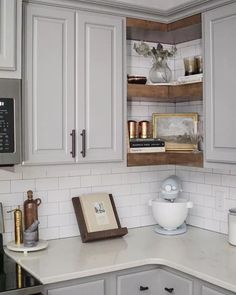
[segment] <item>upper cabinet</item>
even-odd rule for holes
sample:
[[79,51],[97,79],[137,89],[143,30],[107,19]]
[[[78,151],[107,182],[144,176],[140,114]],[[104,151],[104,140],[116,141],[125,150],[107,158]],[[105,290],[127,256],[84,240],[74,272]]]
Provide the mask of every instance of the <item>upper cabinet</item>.
[[79,136],[77,152],[79,162],[96,162],[114,160],[122,160],[123,146],[123,94],[124,90],[123,69],[123,19],[119,17],[94,13],[78,12],[78,23],[77,74],[77,107],[76,111],[78,115],[77,120],[77,130],[83,135]]
[[0,78],[21,78],[21,32],[22,24],[21,26],[22,16],[22,0],[0,0]]
[[25,106],[24,122],[25,142],[24,164],[68,163],[85,162],[121,161],[123,157],[123,61],[123,18],[66,9],[51,6],[32,4],[25,4],[26,19],[24,28],[25,34],[25,72],[24,76]]
[[235,3],[209,11],[204,14],[205,70],[205,113],[206,119],[205,150],[205,158],[206,162],[236,163],[236,138],[235,133],[236,119],[235,112],[236,108],[235,89],[236,65],[236,54],[235,50],[236,44],[236,36],[235,32],[236,24],[236,3]]
[[24,108],[25,114],[23,117],[25,138],[24,159],[30,163],[61,163],[66,162],[70,163],[75,161],[71,154],[72,148],[72,136],[69,136],[75,128],[75,40],[75,12],[48,6],[42,6],[27,4],[26,7],[25,38],[26,42],[25,47],[25,53],[24,84],[25,88],[24,103]]

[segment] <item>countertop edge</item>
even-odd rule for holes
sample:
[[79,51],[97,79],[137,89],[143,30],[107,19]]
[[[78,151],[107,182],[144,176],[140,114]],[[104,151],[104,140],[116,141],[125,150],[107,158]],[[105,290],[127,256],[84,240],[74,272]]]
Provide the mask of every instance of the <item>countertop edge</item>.
[[201,273],[190,268],[187,268],[179,264],[176,264],[171,261],[163,259],[157,258],[150,258],[122,264],[118,265],[101,268],[86,271],[82,271],[79,273],[70,273],[66,275],[48,277],[46,278],[39,277],[30,269],[26,267],[21,263],[21,259],[17,259],[10,255],[11,251],[7,251],[7,255],[13,259],[27,271],[29,272],[43,284],[45,285],[54,284],[63,281],[75,280],[77,279],[84,278],[92,276],[104,274],[117,271],[125,270],[137,267],[152,265],[169,267],[175,270],[183,272],[196,278],[207,282],[227,290],[232,292],[236,292],[236,286],[225,282],[225,281],[220,280],[208,275]]

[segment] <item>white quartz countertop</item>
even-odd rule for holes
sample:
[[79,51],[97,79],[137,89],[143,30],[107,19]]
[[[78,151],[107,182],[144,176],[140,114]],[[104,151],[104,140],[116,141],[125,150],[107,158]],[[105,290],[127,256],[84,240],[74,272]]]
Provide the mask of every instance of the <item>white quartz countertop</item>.
[[80,237],[53,240],[49,242],[49,247],[45,250],[24,255],[20,253],[5,250],[7,254],[43,283],[46,284],[89,276],[140,266],[152,264],[163,265],[173,268],[232,291],[236,293],[236,247],[230,245],[227,241],[227,236],[193,227],[188,227],[187,233],[179,236],[162,236],[155,233],[152,227],[144,227],[129,230],[129,234],[122,238],[100,241],[89,243],[82,243]]

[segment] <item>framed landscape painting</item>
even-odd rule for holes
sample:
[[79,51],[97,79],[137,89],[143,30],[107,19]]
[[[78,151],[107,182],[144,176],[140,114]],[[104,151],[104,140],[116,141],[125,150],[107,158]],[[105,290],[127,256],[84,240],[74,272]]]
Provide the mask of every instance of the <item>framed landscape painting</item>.
[[197,137],[198,115],[197,113],[175,113],[167,114],[153,113],[153,138],[160,138],[164,140],[166,144],[166,151],[174,150],[179,151],[177,150],[191,151],[196,149],[197,142],[195,142],[195,138]]

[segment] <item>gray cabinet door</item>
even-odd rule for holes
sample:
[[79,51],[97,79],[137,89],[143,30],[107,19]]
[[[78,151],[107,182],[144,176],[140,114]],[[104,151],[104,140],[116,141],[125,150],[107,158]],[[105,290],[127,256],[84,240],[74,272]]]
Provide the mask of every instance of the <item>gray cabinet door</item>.
[[117,295],[139,295],[143,294],[146,295],[150,295],[159,294],[158,269],[154,269],[156,270],[151,270],[134,273],[125,275],[118,276],[117,283]]
[[104,284],[104,280],[98,280],[100,281],[96,281],[85,283],[80,284],[56,289],[49,290],[47,294],[50,295],[90,295],[94,294],[99,295],[104,295],[105,293]]
[[22,0],[0,0],[0,78],[21,78],[21,33],[22,9]]
[[202,286],[201,291],[201,295],[231,295],[236,294],[225,290],[221,291],[223,290],[216,290],[217,287],[215,288],[214,289],[206,286]]
[[119,17],[94,13],[78,12],[78,19],[77,77],[77,129],[80,134],[85,129],[85,157],[81,155],[82,145],[82,136],[79,135],[77,150],[78,162],[91,162],[118,161],[122,160],[123,152],[123,102],[124,98],[123,67],[123,18]]
[[24,86],[24,113],[23,118],[24,122],[25,148],[25,164],[62,163],[72,163],[75,161],[71,154],[72,146],[71,130],[75,128],[75,32],[75,11],[43,5],[25,4],[25,63]]
[[164,270],[160,270],[159,278],[160,282],[159,289],[160,287],[160,292],[157,294],[162,295],[166,295],[170,294],[179,295],[192,295],[193,293],[193,281],[191,280]]
[[209,162],[236,163],[236,135],[235,131],[236,125],[236,99],[235,92],[236,70],[236,35],[235,31],[236,27],[236,3],[204,13],[204,20],[205,66],[205,110],[206,122],[205,147],[206,151],[205,153],[206,161]]

